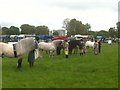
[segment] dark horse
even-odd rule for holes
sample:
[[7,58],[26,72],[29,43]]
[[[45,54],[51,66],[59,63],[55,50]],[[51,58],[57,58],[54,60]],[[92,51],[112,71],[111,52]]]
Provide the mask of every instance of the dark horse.
[[[80,40],[71,40],[67,43],[69,43],[69,54],[72,54],[73,49],[74,49],[74,53],[79,53],[78,52],[78,50],[80,51],[80,55],[83,55],[84,51],[84,48],[85,44],[83,40],[82,39]],[[75,52],[76,49],[77,51],[77,52]]]

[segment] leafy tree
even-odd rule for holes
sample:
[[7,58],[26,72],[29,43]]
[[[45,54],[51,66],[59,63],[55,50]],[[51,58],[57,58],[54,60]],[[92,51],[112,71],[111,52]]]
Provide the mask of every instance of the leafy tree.
[[59,35],[58,31],[54,31],[53,34],[54,35]]
[[19,35],[20,33],[19,28],[14,26],[9,27],[11,28],[3,27],[2,28],[2,34],[5,35]]
[[67,28],[68,30],[68,27],[70,20],[71,19],[67,18],[65,19],[64,19],[62,28],[64,28],[64,29],[68,31]]
[[48,35],[49,34],[49,30],[48,27],[43,25],[44,26],[37,26],[36,29],[36,33],[35,31],[36,35]]
[[66,31],[67,29],[67,32],[68,36],[78,34],[87,34],[90,28],[91,28],[90,24],[87,23],[86,25],[82,24],[82,22],[75,19],[73,19],[69,20],[68,18],[64,20],[63,25],[63,29],[64,27]]
[[12,35],[19,35],[20,34],[19,29],[18,27],[12,26],[9,28],[9,34]]
[[110,27],[109,32],[110,37],[114,37],[118,34],[117,33],[115,28],[111,28]]
[[85,27],[87,31],[87,35],[88,33],[91,29],[91,25],[87,23],[86,22]]
[[68,24],[68,28],[67,31],[68,29],[68,33],[69,31],[71,35],[75,35],[76,29],[76,19],[74,19],[70,20],[70,22]]
[[105,37],[109,37],[109,32],[104,30],[102,30],[98,32],[97,35],[104,36]]
[[2,35],[9,35],[9,28],[5,27],[2,27]]
[[36,29],[35,26],[27,24],[22,24],[24,25],[21,25],[20,29],[21,27],[21,34],[35,34]]

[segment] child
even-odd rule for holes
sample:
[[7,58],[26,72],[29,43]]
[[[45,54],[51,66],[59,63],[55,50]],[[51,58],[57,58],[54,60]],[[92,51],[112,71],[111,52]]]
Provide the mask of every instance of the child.
[[68,50],[69,46],[69,42],[68,44],[67,40],[65,40],[64,50],[65,54],[65,57],[68,58],[69,48]]
[[65,48],[65,57],[68,58],[68,48]]

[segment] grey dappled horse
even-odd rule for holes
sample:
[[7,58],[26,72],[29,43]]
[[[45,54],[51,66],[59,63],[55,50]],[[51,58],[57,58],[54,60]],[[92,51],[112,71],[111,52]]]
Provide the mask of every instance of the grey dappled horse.
[[26,39],[22,39],[15,44],[13,44],[13,45],[1,42],[0,43],[0,56],[3,57],[18,58],[18,66],[16,67],[20,68],[22,63],[22,58],[24,54],[28,53],[28,52],[33,50],[37,48],[37,44],[35,42],[33,38],[24,38]]

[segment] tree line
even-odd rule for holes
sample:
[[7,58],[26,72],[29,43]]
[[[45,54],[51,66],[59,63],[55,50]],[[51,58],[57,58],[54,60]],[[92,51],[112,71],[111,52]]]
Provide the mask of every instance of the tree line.
[[[49,33],[49,28],[48,27],[43,25],[44,26],[38,26],[36,27],[32,25],[26,24],[24,24],[20,26],[20,29],[18,27],[12,26],[10,28],[4,27],[2,27],[2,34],[5,35],[13,35],[26,34],[35,35],[33,34],[38,35],[48,35]],[[19,30],[21,29],[21,31]]]
[[120,31],[120,22],[118,22],[116,23],[117,29],[114,27],[110,27],[110,29],[108,30],[92,31],[91,30],[91,25],[87,23],[85,24],[81,23],[83,22],[75,19],[68,20],[70,19],[66,18],[63,22],[63,27],[66,31],[67,29],[67,35],[69,36],[77,34],[86,35],[93,35],[94,37],[99,35],[100,36],[111,37],[115,38],[116,37],[120,37],[119,33],[120,34],[118,31]]
[[[75,19],[70,19],[66,18],[63,22],[63,24],[62,28],[63,28],[67,31],[67,35],[69,36],[78,34],[85,35],[91,35],[95,36],[99,35],[109,37],[119,37],[120,35],[119,36],[120,32],[119,34],[120,28],[120,22],[118,22],[116,23],[117,29],[113,27],[111,27],[108,31],[106,30],[95,31],[91,31],[91,25],[87,23],[85,24],[81,23],[83,22]],[[43,35],[49,35],[49,31],[50,31],[48,27],[44,25],[40,26],[36,26],[27,24],[23,24],[20,26],[20,30],[18,27],[12,26],[10,28],[4,27],[2,27],[2,34],[5,35],[15,35],[24,34],[28,34]],[[56,34],[58,35],[57,31],[52,34]]]

